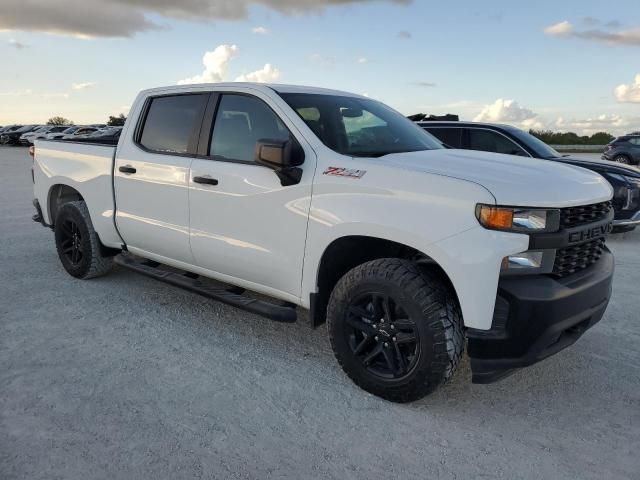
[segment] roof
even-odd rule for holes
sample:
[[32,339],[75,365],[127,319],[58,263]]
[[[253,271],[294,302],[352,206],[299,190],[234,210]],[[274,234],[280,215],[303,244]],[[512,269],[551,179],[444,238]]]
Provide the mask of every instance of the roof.
[[422,125],[423,126],[435,126],[439,125],[444,126],[456,126],[460,127],[467,126],[473,126],[490,127],[499,129],[510,128],[518,128],[507,124],[487,123],[483,122],[463,121],[419,121],[415,123]]
[[141,93],[152,94],[155,92],[172,91],[184,91],[213,89],[221,87],[236,87],[251,88],[256,90],[265,92],[271,90],[281,93],[299,93],[318,94],[347,96],[365,98],[365,96],[343,91],[317,87],[297,85],[278,84],[250,82],[221,82],[217,83],[199,83],[180,85],[173,85],[146,89]]

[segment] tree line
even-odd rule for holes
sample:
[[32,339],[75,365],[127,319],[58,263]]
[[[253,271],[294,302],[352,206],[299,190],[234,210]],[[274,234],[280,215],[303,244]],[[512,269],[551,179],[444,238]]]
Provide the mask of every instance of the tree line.
[[[47,121],[47,125],[65,126],[66,125],[71,126],[75,125],[73,121],[61,116],[54,116]],[[126,116],[122,113],[116,116],[110,116],[105,125],[112,126],[123,126],[126,120]]]
[[533,129],[528,132],[546,143],[552,145],[606,145],[616,137],[607,132],[598,132],[588,136],[580,136],[573,132],[554,132],[550,130],[533,130]]

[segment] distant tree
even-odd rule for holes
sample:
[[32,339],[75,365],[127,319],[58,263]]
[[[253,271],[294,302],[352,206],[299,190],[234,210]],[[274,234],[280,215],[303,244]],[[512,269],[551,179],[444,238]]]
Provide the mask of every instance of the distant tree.
[[54,125],[58,126],[69,125],[73,125],[72,121],[64,117],[60,116],[53,116],[55,117],[51,117],[47,122],[47,125]]
[[109,116],[109,120],[107,121],[107,125],[112,126],[122,126],[124,125],[126,120],[126,116],[122,113],[117,116]]
[[607,132],[599,132],[594,134],[593,134],[590,139],[590,143],[594,145],[605,145],[607,144],[614,139],[614,138],[615,137]]
[[552,145],[604,145],[610,142],[614,137],[607,132],[599,132],[589,136],[579,136],[573,132],[555,132],[548,130],[530,130],[530,133],[546,143]]

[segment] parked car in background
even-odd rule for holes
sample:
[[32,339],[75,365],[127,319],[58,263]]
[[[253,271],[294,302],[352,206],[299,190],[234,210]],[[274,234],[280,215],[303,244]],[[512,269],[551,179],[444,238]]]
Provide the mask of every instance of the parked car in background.
[[48,132],[51,126],[44,125],[36,128],[29,132],[22,134],[18,142],[22,145],[32,145],[32,137],[38,133],[44,133]]
[[98,130],[97,128],[93,127],[79,127],[71,133],[62,136],[61,140],[76,140],[85,137],[94,132]]
[[123,127],[106,127],[81,138],[77,140],[80,141],[94,143],[99,143],[113,145],[117,144]]
[[65,126],[55,125],[57,126],[49,126],[48,130],[44,131],[38,131],[34,133],[30,136],[30,144],[33,145],[34,141],[40,139],[46,139],[49,134],[61,133],[69,127]]
[[619,163],[633,165],[640,165],[640,134],[635,135],[631,134],[618,137],[607,145],[602,157],[603,160],[612,161]]
[[13,125],[8,125],[1,128],[0,129],[0,135],[3,133],[13,131],[18,129],[22,127],[24,125],[20,125],[12,124]]
[[20,140],[20,144],[25,145],[33,145],[35,139],[46,139],[49,134],[60,133],[69,127],[68,126],[52,125],[47,125],[36,129],[30,132],[23,134]]
[[21,136],[25,133],[29,132],[39,127],[39,125],[27,125],[21,127],[14,130],[4,132],[0,136],[0,144],[9,145],[19,145],[19,141]]
[[619,232],[632,230],[640,224],[640,171],[632,167],[594,160],[589,160],[561,154],[548,145],[529,133],[514,127],[506,125],[471,122],[437,122],[417,122],[421,127],[436,137],[448,147],[461,149],[485,151],[543,159],[581,167],[594,171],[605,177],[614,189],[613,205],[615,212],[614,231]]
[[66,126],[65,129],[59,132],[51,133],[47,134],[45,137],[46,140],[58,140],[68,134],[71,134],[80,128],[79,126]]

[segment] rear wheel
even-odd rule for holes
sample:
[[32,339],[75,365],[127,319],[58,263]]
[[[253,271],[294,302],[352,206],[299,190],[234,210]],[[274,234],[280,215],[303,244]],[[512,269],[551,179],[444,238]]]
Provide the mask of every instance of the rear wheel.
[[616,155],[613,160],[618,163],[625,164],[629,164],[631,163],[629,157],[625,156],[627,155]]
[[84,201],[75,201],[64,204],[57,213],[55,221],[55,239],[58,255],[63,266],[68,273],[77,278],[88,279],[106,274],[112,267],[112,257],[103,255],[99,238],[93,227],[87,206]]
[[397,402],[413,401],[430,393],[453,375],[463,352],[464,338],[461,315],[454,295],[436,274],[421,271],[414,263],[400,259],[379,259],[361,265],[348,272],[338,283],[331,295],[328,308],[327,320],[331,343],[339,363],[347,375],[360,387],[383,398]]

